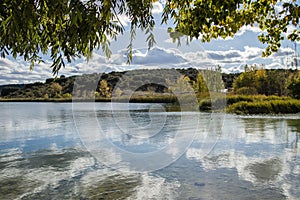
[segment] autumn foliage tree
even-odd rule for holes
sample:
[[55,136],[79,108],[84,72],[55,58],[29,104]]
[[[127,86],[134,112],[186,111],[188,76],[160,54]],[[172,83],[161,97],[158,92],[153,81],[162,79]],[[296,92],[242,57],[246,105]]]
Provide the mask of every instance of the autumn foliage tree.
[[99,90],[100,96],[107,98],[110,98],[111,96],[111,91],[106,80],[102,80],[100,81]]
[[297,87],[295,87],[299,78],[297,77],[298,72],[291,70],[268,70],[256,67],[257,66],[252,66],[248,68],[242,73],[234,80],[233,85],[234,91],[236,94],[255,95],[253,94],[274,95],[279,95],[277,96],[287,95],[292,94],[290,95],[295,96],[293,93],[297,94]]
[[171,92],[177,94],[181,94],[190,93],[192,88],[190,82],[190,78],[188,76],[182,75],[175,81],[171,81],[170,79],[166,79],[166,84],[167,82],[169,92]]
[[56,97],[60,96],[62,90],[62,86],[58,83],[54,82],[50,85],[50,97],[55,97],[56,95]]

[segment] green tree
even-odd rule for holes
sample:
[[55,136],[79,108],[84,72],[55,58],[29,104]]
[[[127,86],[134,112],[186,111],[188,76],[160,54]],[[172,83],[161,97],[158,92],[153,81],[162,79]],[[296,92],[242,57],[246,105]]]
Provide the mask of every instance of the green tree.
[[264,87],[266,91],[264,94],[269,95],[280,95],[278,96],[286,95],[288,94],[288,90],[287,87],[288,83],[288,79],[287,74],[288,76],[288,71],[286,70],[270,70],[268,71],[267,72],[267,80],[265,86],[262,87]]
[[[51,54],[53,73],[57,73],[62,66],[78,57],[84,56],[89,60],[94,49],[102,48],[106,55],[110,57],[109,42],[126,29],[121,23],[118,16],[125,15],[131,20],[130,25],[131,36],[128,47],[128,60],[132,60],[132,43],[135,37],[136,28],[142,29],[147,35],[147,41],[149,48],[155,43],[154,36],[152,32],[155,22],[152,11],[154,0],[34,0],[2,0],[0,4],[0,53],[3,58],[10,53],[15,57],[20,56],[31,63],[31,69],[36,62],[42,62],[41,54]],[[175,42],[183,35],[187,35],[190,39],[199,38],[204,42],[208,42],[213,38],[223,37],[221,38],[231,37],[239,31],[245,25],[253,26],[257,24],[262,31],[259,40],[268,45],[263,55],[268,55],[272,52],[277,51],[284,36],[288,32],[286,38],[292,41],[299,41],[299,4],[294,0],[288,2],[277,0],[258,0],[254,1],[244,0],[226,0],[222,1],[210,0],[203,1],[195,0],[169,0],[164,3],[164,9],[161,23],[174,22],[174,28],[169,28],[168,31]],[[290,25],[294,28],[291,32],[286,29]],[[283,9],[276,9],[279,5]]]
[[265,69],[258,69],[260,70],[256,70],[255,75],[255,83],[254,88],[256,88],[257,92],[260,94],[266,94],[267,96],[268,90],[267,83],[268,77]]
[[298,72],[291,80],[288,84],[288,87],[287,87],[290,92],[291,96],[295,97],[293,98],[298,98],[299,100],[300,96],[300,73]]
[[233,86],[234,92],[237,92],[238,89],[243,88],[249,88],[253,87],[256,88],[256,84],[255,86],[256,80],[256,67],[251,67],[245,66],[245,72],[241,73],[233,82]]
[[204,77],[203,73],[198,73],[196,79],[197,80],[193,82],[193,89],[196,91],[194,92],[200,93],[204,93],[208,92],[208,90]]
[[275,70],[257,69],[255,66],[254,68],[250,67],[244,72],[237,77],[233,82],[234,92],[238,94],[246,93],[248,94],[255,93],[267,95],[276,95],[280,96],[289,94],[288,93],[288,88],[287,90],[288,83],[294,78],[291,78],[292,74],[290,75],[288,74],[292,72],[288,70]]

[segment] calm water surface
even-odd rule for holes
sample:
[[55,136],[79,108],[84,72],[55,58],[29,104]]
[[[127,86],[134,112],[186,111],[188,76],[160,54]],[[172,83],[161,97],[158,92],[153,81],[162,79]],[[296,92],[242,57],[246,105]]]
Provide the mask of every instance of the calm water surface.
[[[213,116],[207,113],[186,113],[164,112],[159,105],[156,107],[149,104],[114,104],[114,111],[111,110],[112,103],[100,103],[78,106],[75,115],[72,104],[56,103],[0,103],[0,199],[194,199],[300,199],[300,152],[299,148],[300,126],[300,115],[264,116],[243,116],[227,115]],[[171,144],[176,139],[176,134],[195,132],[192,143],[181,154],[182,148],[172,148],[172,155],[182,155],[169,165],[150,172],[137,172],[129,167],[126,171],[121,171],[105,165],[89,152],[89,147],[86,143],[84,131],[90,133],[100,128],[105,135],[105,140],[122,151],[145,155],[145,160],[149,152],[156,152]],[[129,112],[125,112],[124,106],[128,106]],[[121,156],[113,154],[109,159]],[[96,119],[97,123],[90,123]]]

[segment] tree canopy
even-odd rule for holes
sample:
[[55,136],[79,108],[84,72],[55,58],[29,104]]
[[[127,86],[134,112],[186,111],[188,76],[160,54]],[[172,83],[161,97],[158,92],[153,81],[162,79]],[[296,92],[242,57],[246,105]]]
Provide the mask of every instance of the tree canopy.
[[[150,49],[155,43],[153,32],[155,24],[153,9],[153,3],[157,0],[35,0],[2,0],[0,4],[0,51],[1,57],[11,54],[15,57],[22,56],[25,61],[31,62],[31,68],[38,62],[43,62],[41,54],[50,54],[52,61],[53,73],[57,73],[62,66],[76,58],[83,56],[89,59],[94,49],[101,48],[108,58],[111,54],[109,47],[111,41],[124,32],[126,27],[123,26],[119,17],[126,16],[130,19],[130,26],[131,36],[128,46],[128,60],[132,60],[132,42],[135,37],[135,29],[142,29],[147,35],[147,44]],[[167,30],[175,41],[184,34],[190,39],[196,38],[208,43],[213,38],[224,38],[234,36],[244,25],[257,26],[262,30],[259,40],[268,45],[264,53],[264,57],[278,50],[282,40],[287,39],[293,41],[300,40],[299,33],[299,17],[300,9],[297,1],[263,0],[225,0],[221,1],[215,0],[169,0],[162,2],[164,7],[161,19],[162,24],[171,22],[175,25]]]

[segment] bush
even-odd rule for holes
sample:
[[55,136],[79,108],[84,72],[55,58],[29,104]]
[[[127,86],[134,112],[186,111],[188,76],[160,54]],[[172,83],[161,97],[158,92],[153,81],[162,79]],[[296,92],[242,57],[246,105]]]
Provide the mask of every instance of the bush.
[[265,114],[272,113],[272,107],[270,103],[271,102],[238,102],[228,107],[228,111],[231,112],[238,114]]
[[72,98],[72,95],[70,93],[66,93],[62,95],[64,99],[65,98]]
[[252,87],[242,87],[236,90],[236,94],[241,95],[257,95],[258,93],[256,88]]
[[226,97],[227,101],[227,105],[230,105],[238,102],[245,101],[249,102],[253,102],[253,96],[236,95],[235,95],[231,95],[233,96],[228,96]]
[[212,106],[211,99],[204,99],[200,101],[199,106],[200,111],[210,111]]
[[63,97],[59,94],[57,94],[53,97],[56,98],[60,98]]
[[47,94],[46,94],[42,97],[45,99],[49,99],[49,95]]

